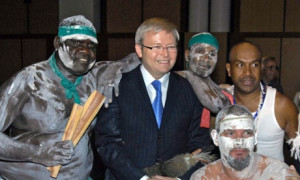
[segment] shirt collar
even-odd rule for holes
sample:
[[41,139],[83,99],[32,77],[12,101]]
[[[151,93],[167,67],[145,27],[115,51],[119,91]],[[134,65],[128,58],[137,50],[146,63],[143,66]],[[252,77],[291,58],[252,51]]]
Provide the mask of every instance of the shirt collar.
[[[155,79],[145,68],[142,64],[140,67],[141,71],[146,87],[148,87]],[[158,79],[162,84],[163,87],[167,87],[169,79],[170,73],[169,71],[168,73],[167,73],[162,77],[159,79]]]

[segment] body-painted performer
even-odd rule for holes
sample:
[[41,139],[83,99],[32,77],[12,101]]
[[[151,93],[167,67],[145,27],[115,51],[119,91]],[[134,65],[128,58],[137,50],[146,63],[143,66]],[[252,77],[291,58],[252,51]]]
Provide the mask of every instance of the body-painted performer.
[[222,158],[199,169],[192,175],[191,180],[220,180],[218,179],[227,180],[237,179],[254,180],[273,180],[296,179],[300,178],[294,169],[290,169],[288,165],[280,161],[255,153],[254,149],[256,142],[254,120],[252,114],[244,107],[240,105],[230,105],[222,109],[218,114],[216,118],[216,124],[215,129],[212,130],[211,135],[216,146],[219,146],[221,157]]
[[188,79],[192,86],[200,102],[209,110],[214,113],[219,113],[220,109],[230,104],[229,99],[223,94],[222,89],[209,77],[215,68],[217,62],[219,46],[217,39],[211,34],[206,32],[195,34],[189,41],[188,46],[189,49],[185,51],[185,56],[187,63],[187,70],[178,72],[183,76]]
[[[93,156],[89,139],[91,131],[95,123],[94,121],[74,149],[71,141],[61,141],[65,127],[72,109],[73,103],[84,104],[88,97],[94,90],[98,90],[108,96],[112,95],[110,91],[113,85],[119,81],[120,77],[115,82],[111,81],[118,77],[113,74],[120,65],[115,66],[108,66],[109,62],[102,62],[96,63],[96,46],[98,42],[95,29],[90,21],[82,16],[75,16],[64,19],[59,26],[58,36],[54,40],[55,51],[48,60],[34,64],[23,69],[12,77],[1,86],[0,93],[0,113],[0,176],[5,179],[14,180],[22,179],[31,180],[52,179],[49,172],[45,167],[63,164],[57,179],[73,179],[84,180],[88,179],[93,163]],[[2,132],[8,131],[7,135]]]
[[177,72],[188,80],[192,86],[196,95],[199,100],[203,105],[205,107],[202,114],[201,127],[210,128],[210,113],[219,113],[220,109],[231,103],[230,99],[233,99],[229,92],[221,89],[210,77],[211,74],[215,68],[217,62],[219,46],[218,40],[211,34],[207,32],[203,32],[195,35],[189,40],[188,46],[188,50],[185,51],[185,59],[187,63],[187,70]]
[[284,137],[287,139],[295,138],[298,126],[297,115],[297,109],[291,100],[277,91],[273,88],[269,86],[263,86],[261,83],[261,64],[262,54],[259,47],[250,42],[240,42],[232,47],[229,55],[230,61],[226,65],[226,69],[234,84],[228,90],[234,95],[234,103],[242,105],[248,108],[254,117],[257,136],[257,153],[279,160],[284,161],[283,148]]

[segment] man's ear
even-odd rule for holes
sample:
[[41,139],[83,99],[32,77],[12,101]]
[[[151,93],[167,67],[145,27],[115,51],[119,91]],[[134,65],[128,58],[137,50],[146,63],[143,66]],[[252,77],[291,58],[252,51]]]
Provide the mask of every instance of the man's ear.
[[230,68],[231,70],[230,66],[231,67],[230,63],[226,63],[226,69],[228,73],[228,76],[231,77],[231,73]]
[[211,132],[211,136],[215,145],[218,146],[219,142],[218,141],[218,133],[214,128]]
[[58,36],[55,36],[53,43],[55,49],[56,51],[59,47],[60,41]]
[[135,44],[135,49],[137,54],[139,58],[142,58],[142,46],[139,44]]
[[185,60],[188,61],[189,61],[189,50],[185,50]]

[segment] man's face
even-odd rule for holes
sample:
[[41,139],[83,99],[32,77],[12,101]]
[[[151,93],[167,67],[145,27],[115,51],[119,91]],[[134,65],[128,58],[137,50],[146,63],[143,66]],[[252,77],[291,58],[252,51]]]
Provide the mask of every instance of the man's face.
[[70,72],[75,75],[82,75],[88,72],[93,66],[96,61],[96,47],[97,45],[89,40],[84,40],[68,39],[60,44],[58,52],[59,52],[59,56],[63,64],[67,69]]
[[278,78],[277,75],[277,71],[276,69],[277,65],[275,61],[269,61],[263,66],[262,71],[262,73],[264,77],[268,82],[274,79]]
[[[172,69],[176,61],[177,53],[177,48],[174,53],[174,51],[170,52],[170,50],[167,50],[166,47],[175,47],[177,46],[175,38],[173,34],[174,33],[163,31],[158,32],[151,31],[144,33],[143,40],[143,46],[137,44],[135,46],[137,54],[141,59],[142,57],[142,63],[144,66],[148,71],[155,79],[159,79],[160,78],[167,73]],[[153,48],[152,50],[148,48],[144,47],[145,46],[152,47],[158,47],[160,46],[164,48],[160,51],[158,51]]]
[[202,44],[196,44],[192,46],[189,52],[188,58],[189,60],[189,68],[196,74],[201,77],[206,77],[210,75],[213,71],[217,62],[217,54],[218,52],[216,48],[210,45],[205,43],[200,43]]
[[220,124],[219,134],[216,130],[212,130],[212,136],[215,144],[218,145],[221,153],[222,162],[227,166],[228,165],[233,168],[239,171],[242,170],[248,166],[254,149],[255,143],[254,129],[253,124],[253,120],[247,116],[241,115],[243,116],[228,115],[224,119]]
[[236,89],[244,93],[251,93],[258,89],[260,84],[261,76],[261,55],[258,49],[254,46],[248,43],[244,43],[234,47],[231,51],[230,56],[230,63],[226,63],[226,68],[228,72],[229,77],[231,77]]

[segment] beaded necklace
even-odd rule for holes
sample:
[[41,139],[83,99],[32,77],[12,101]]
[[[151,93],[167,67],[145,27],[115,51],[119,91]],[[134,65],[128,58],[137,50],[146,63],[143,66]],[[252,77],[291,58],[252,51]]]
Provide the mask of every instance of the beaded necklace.
[[[259,114],[263,106],[265,100],[266,94],[266,89],[265,84],[264,86],[261,82],[260,85],[260,99],[257,110],[256,111],[253,117],[253,118],[255,122],[255,134],[257,134],[258,125],[259,119]],[[234,86],[232,90],[233,100],[233,104],[237,104],[236,103],[234,92]]]

